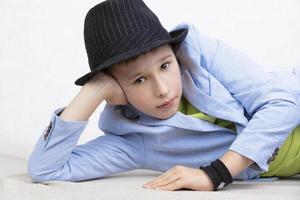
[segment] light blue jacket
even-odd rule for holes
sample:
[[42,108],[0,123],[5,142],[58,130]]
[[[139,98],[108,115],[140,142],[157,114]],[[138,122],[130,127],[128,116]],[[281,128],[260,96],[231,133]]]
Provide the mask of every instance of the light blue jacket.
[[249,158],[256,162],[233,178],[237,180],[246,180],[259,178],[260,173],[268,170],[268,162],[276,148],[280,147],[291,132],[300,122],[300,86],[297,71],[280,73],[265,71],[244,54],[228,46],[219,40],[206,37],[194,26],[189,23],[181,23],[174,28],[188,27],[189,31],[176,55],[181,67],[183,94],[195,107],[209,115],[234,122],[237,129],[237,134],[229,129],[221,127],[203,120],[187,116],[180,112],[165,120],[157,119],[140,112],[130,105],[122,106],[113,106],[106,104],[99,120],[99,127],[105,134],[81,145],[77,145],[80,136],[89,121],[66,121],[56,115],[66,107],[56,109],[52,115],[50,123],[38,140],[28,162],[28,172],[34,182],[39,182],[53,180],[76,181],[99,178],[122,172],[140,168],[156,170],[163,172],[176,165],[182,165],[195,168],[206,165],[225,154],[229,149]]

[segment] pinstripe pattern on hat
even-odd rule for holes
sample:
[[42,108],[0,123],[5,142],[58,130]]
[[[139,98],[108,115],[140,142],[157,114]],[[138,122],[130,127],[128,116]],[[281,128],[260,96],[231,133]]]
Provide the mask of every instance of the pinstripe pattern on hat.
[[146,5],[142,0],[106,0],[94,6],[87,13],[84,22],[84,40],[90,68],[90,72],[81,77],[75,81],[75,85],[84,85],[97,72],[107,68],[112,65],[127,59],[131,57],[136,56],[164,44],[168,43],[175,45],[181,42],[186,37],[188,30],[184,29],[173,31],[169,33],[161,24],[158,18]]

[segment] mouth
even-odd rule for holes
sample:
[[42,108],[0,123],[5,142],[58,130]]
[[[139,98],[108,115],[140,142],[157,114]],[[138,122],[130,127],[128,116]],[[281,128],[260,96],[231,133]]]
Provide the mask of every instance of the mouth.
[[174,103],[174,101],[176,97],[174,97],[166,101],[162,104],[159,106],[156,107],[158,108],[167,108],[171,107]]

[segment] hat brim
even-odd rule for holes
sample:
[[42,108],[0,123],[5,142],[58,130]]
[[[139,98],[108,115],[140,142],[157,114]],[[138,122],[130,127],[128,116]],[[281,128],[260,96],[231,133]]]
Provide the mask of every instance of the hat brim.
[[118,63],[131,57],[133,57],[146,52],[152,49],[168,43],[173,44],[175,45],[180,43],[184,40],[188,33],[188,29],[186,28],[180,28],[182,29],[177,29],[169,32],[171,39],[167,40],[159,40],[147,45],[140,48],[131,50],[115,56],[98,66],[95,70],[90,72],[79,78],[75,81],[75,85],[82,86],[92,78],[97,72],[101,71],[106,68],[107,68],[112,65]]

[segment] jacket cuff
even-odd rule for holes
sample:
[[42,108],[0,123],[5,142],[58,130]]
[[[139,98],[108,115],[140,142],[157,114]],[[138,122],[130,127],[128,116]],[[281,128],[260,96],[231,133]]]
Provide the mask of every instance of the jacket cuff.
[[70,120],[66,120],[62,119],[59,115],[63,112],[66,107],[61,107],[55,110],[54,111],[52,115],[52,119],[55,118],[57,118],[54,120],[58,120],[57,119],[62,122],[64,123],[79,124],[86,124],[90,121],[89,120],[83,121]]
[[[61,107],[57,109],[56,108],[52,114],[50,122],[48,126],[45,130],[43,134],[44,140],[46,142],[48,141],[50,137],[55,137],[55,135],[57,135],[69,133],[74,132],[78,132],[77,130],[85,128],[89,121],[90,120],[83,121],[67,120],[63,119],[58,115],[67,107]],[[78,137],[81,135],[77,136]]]
[[265,148],[260,148],[259,157],[257,154],[257,146],[252,146],[252,147],[248,145],[248,146],[245,145],[241,146],[238,144],[244,144],[243,142],[235,140],[232,144],[229,149],[230,150],[234,151],[251,160],[255,162],[249,166],[249,168],[259,172],[260,173],[268,171],[268,169],[269,165],[267,161],[270,156],[268,156],[272,154],[272,152],[270,152]]

